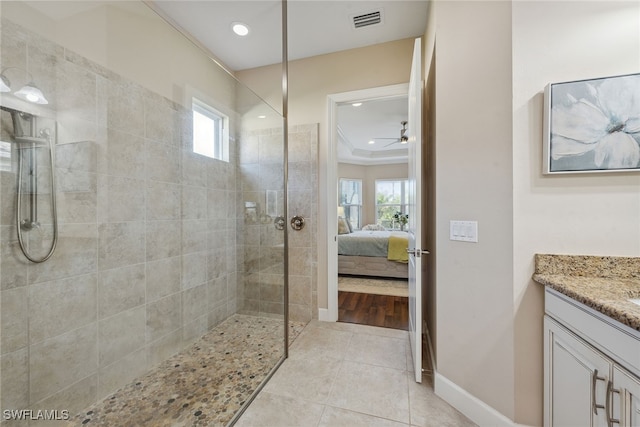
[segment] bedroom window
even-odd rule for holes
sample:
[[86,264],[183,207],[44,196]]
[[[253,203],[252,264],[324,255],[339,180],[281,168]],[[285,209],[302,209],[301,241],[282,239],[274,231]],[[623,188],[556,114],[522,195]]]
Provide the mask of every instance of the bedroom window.
[[228,162],[229,160],[228,117],[219,112],[209,105],[195,98],[192,98],[193,124],[193,153]]
[[339,216],[343,216],[344,218],[348,219],[353,229],[361,229],[362,197],[362,181],[355,179],[345,179],[341,178],[339,181],[339,201],[338,206]]
[[375,180],[376,209],[376,222],[388,229],[400,229],[400,224],[394,223],[393,217],[396,212],[400,212],[404,214],[408,213],[408,180]]

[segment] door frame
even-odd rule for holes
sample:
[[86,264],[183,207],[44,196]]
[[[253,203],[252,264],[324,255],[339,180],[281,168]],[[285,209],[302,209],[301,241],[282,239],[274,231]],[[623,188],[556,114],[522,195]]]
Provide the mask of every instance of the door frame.
[[338,272],[337,229],[337,212],[338,178],[337,167],[338,163],[337,152],[338,135],[337,128],[337,109],[339,104],[378,99],[390,98],[408,95],[409,87],[408,83],[397,84],[339,93],[329,94],[327,98],[328,112],[328,122],[327,133],[328,137],[327,150],[327,171],[326,178],[327,200],[325,213],[327,222],[327,255],[327,311],[319,310],[319,320],[334,322],[338,321],[338,286],[337,282]]

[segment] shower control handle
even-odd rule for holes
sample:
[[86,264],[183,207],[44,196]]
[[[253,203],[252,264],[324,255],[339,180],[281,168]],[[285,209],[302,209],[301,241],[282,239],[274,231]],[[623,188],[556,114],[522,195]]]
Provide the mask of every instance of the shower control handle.
[[285,217],[281,216],[277,216],[274,221],[274,225],[277,230],[284,230],[286,223]]
[[294,230],[299,231],[303,229],[305,225],[305,219],[301,216],[296,215],[291,218],[290,222],[291,226]]

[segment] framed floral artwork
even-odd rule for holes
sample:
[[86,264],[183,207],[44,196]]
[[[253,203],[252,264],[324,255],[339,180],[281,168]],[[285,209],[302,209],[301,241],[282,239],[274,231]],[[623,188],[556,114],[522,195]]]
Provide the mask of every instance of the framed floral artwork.
[[640,171],[640,73],[587,80],[549,84],[545,89],[543,169],[544,174],[567,173],[608,172]]

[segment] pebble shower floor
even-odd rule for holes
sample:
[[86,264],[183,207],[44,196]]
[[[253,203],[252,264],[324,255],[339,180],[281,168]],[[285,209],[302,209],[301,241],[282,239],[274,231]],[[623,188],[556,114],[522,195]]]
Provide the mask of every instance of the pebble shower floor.
[[[68,425],[113,427],[130,426],[174,427],[181,426],[223,426],[227,424],[275,365],[283,353],[282,342],[283,331],[281,319],[276,319],[236,314],[223,322],[185,350],[175,355],[146,374],[75,416]],[[289,322],[290,343],[295,339],[304,327],[303,323]]]

